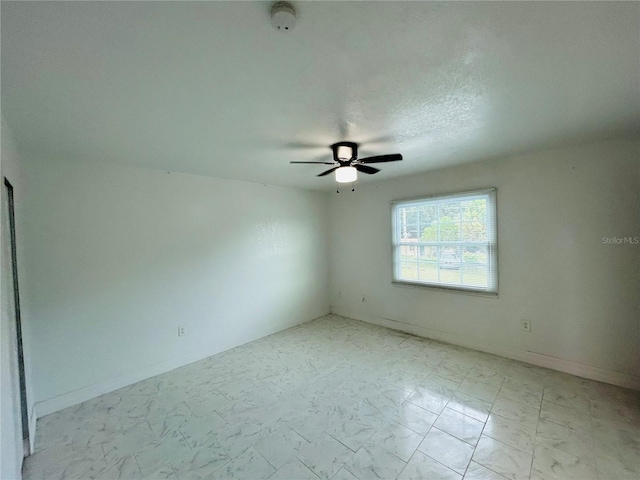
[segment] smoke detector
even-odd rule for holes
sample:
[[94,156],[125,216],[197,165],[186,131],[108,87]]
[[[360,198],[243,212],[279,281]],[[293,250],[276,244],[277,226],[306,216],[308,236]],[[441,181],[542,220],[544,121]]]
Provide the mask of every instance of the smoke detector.
[[288,31],[292,30],[296,22],[296,12],[294,7],[291,3],[284,1],[278,1],[273,4],[270,14],[271,16],[271,22],[274,28],[279,31]]

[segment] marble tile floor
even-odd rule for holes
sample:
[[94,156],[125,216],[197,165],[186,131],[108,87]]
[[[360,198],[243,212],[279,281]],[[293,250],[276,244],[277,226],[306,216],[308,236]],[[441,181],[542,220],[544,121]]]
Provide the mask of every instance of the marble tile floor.
[[492,479],[548,479],[611,480],[640,478],[640,397],[639,393],[471,350],[409,335],[338,316],[329,315],[38,419],[35,454],[26,459],[24,479],[39,479],[337,479]]

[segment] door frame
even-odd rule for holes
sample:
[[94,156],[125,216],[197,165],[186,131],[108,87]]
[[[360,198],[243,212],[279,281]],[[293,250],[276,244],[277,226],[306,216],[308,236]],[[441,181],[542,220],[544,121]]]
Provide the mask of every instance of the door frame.
[[13,186],[5,176],[4,181],[4,185],[7,190],[7,197],[11,255],[11,262],[13,282],[13,288],[16,330],[16,339],[17,344],[20,404],[21,416],[23,446],[23,456],[27,457],[30,453],[30,440],[29,421],[24,356],[20,302],[19,288],[15,223],[14,199]]

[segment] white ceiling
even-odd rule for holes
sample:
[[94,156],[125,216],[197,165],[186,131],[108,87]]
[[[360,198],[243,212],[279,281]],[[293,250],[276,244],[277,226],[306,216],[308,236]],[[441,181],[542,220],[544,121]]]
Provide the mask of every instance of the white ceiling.
[[329,159],[329,148],[302,148],[307,144],[326,145],[344,139],[361,142],[361,155],[401,152],[406,160],[382,165],[382,172],[365,180],[377,180],[541,148],[621,135],[636,135],[640,129],[640,3],[514,2],[437,3],[415,2],[296,2],[300,18],[294,31],[283,34],[270,27],[268,2],[42,2],[2,2],[2,114],[12,129],[19,150],[152,167],[160,169],[313,189],[334,188],[332,177],[316,178],[325,166],[287,164],[291,160]]

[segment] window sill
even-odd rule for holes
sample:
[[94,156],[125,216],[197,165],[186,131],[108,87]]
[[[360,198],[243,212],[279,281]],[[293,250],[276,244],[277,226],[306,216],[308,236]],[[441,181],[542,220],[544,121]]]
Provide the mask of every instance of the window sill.
[[452,293],[457,293],[488,298],[498,298],[498,292],[488,292],[477,290],[468,289],[442,285],[432,285],[414,282],[393,280],[391,284],[395,287],[424,289],[437,290]]

